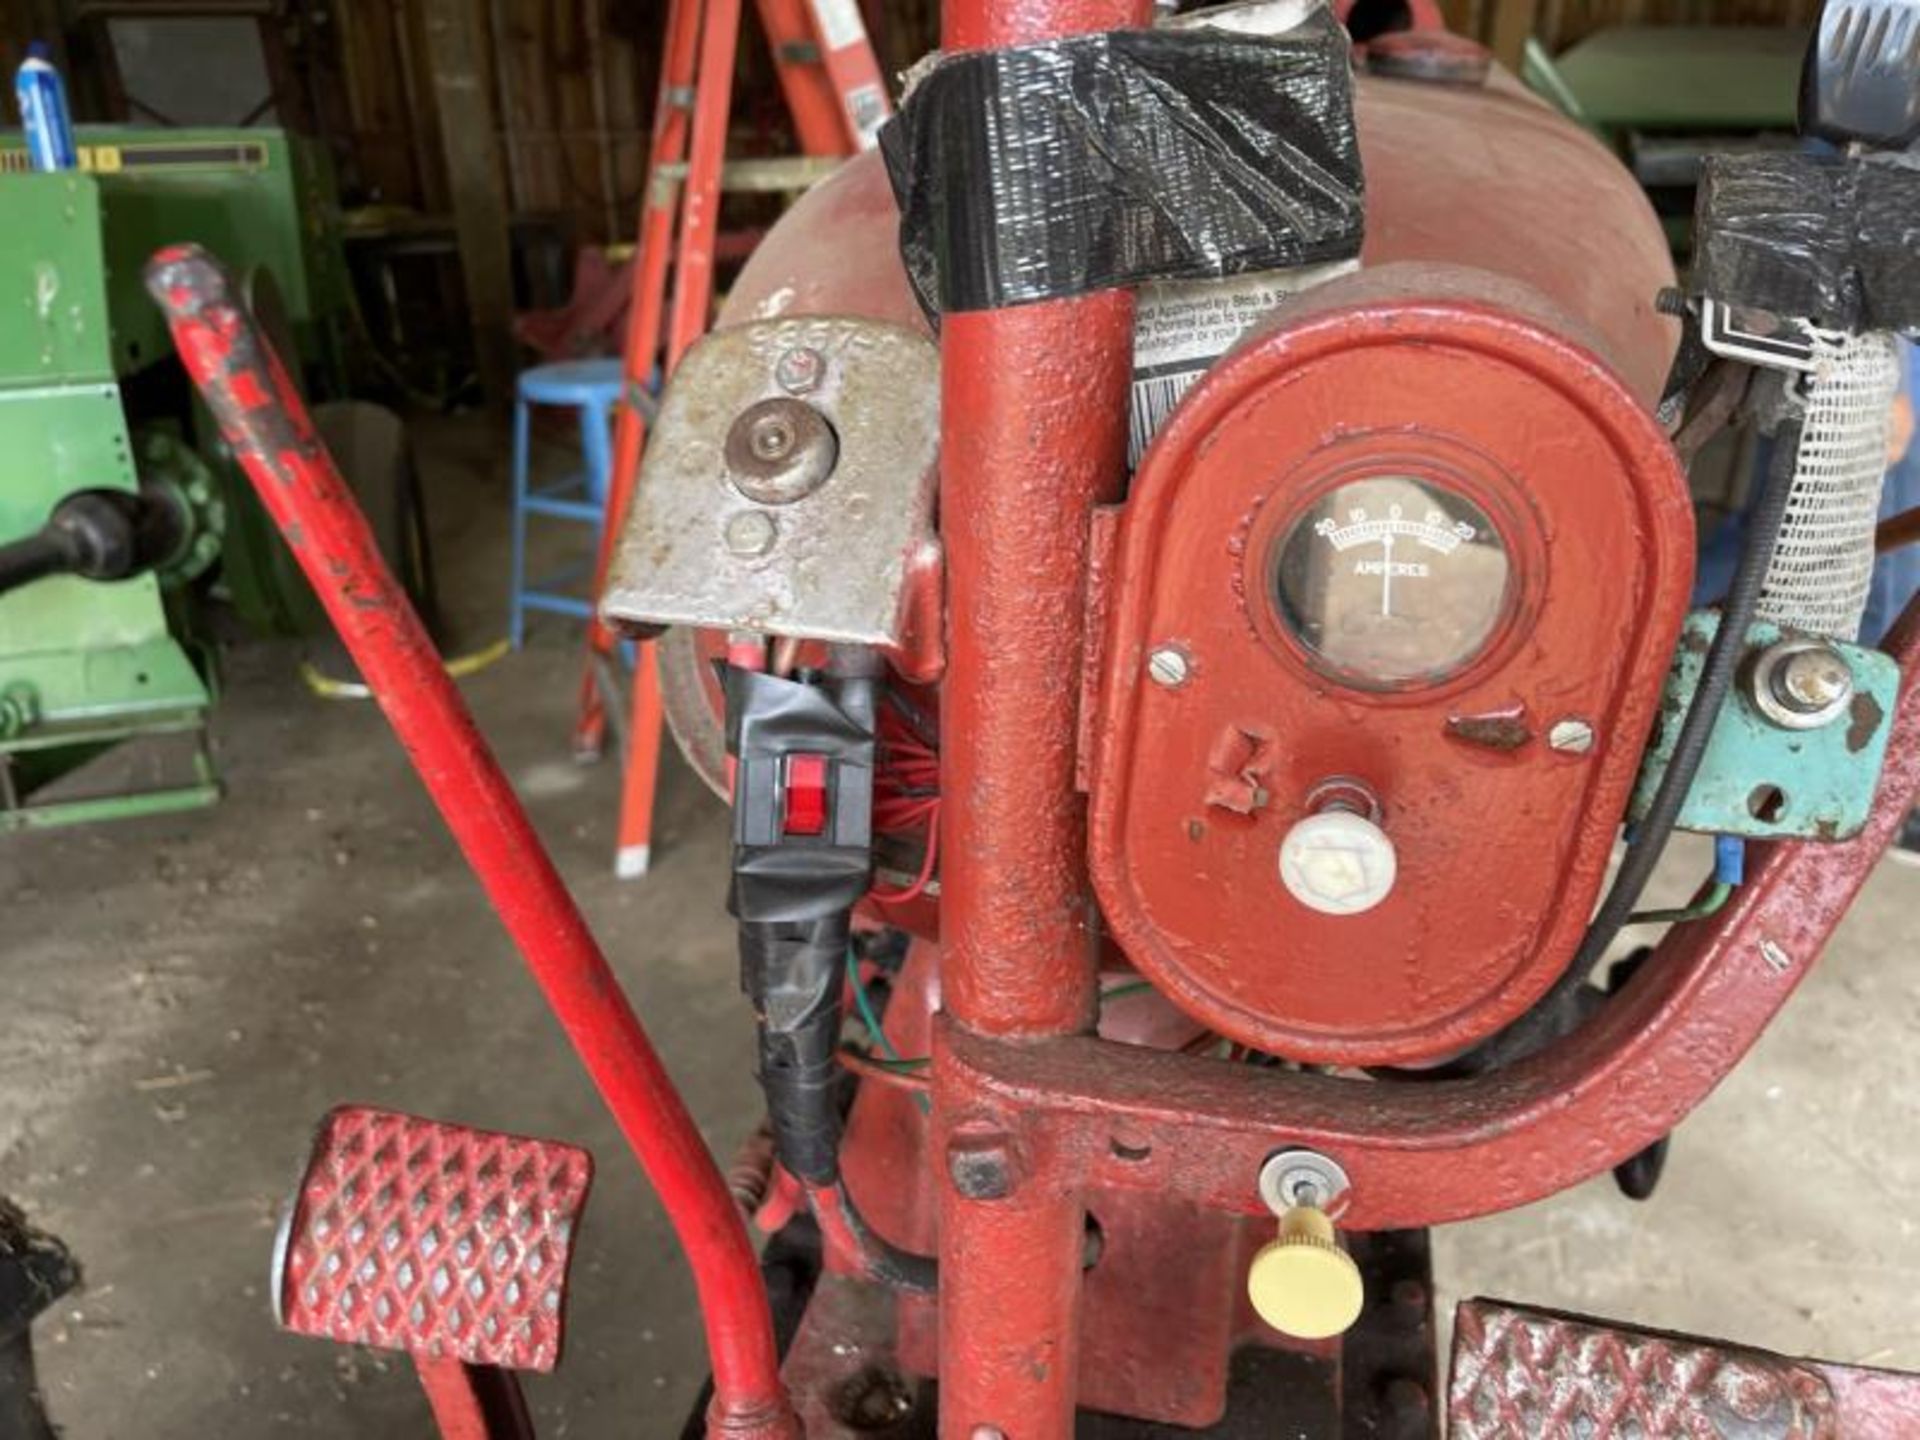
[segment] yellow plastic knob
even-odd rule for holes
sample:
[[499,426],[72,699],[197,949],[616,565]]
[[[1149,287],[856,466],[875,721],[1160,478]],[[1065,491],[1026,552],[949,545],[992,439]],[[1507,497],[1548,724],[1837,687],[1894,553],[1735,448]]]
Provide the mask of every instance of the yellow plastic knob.
[[1289,1209],[1281,1218],[1278,1238],[1267,1243],[1254,1257],[1248,1275],[1248,1294],[1257,1313],[1270,1327],[1297,1339],[1324,1339],[1344,1333],[1360,1316],[1364,1297],[1362,1277],[1356,1263],[1336,1242],[1333,1224],[1320,1208],[1302,1204]]

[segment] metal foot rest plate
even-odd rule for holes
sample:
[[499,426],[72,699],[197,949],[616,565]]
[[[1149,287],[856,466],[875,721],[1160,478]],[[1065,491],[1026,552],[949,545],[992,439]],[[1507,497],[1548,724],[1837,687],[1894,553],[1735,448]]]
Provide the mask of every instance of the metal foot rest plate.
[[1456,1309],[1448,1414],[1450,1440],[1640,1437],[1688,1437],[1697,1440],[1867,1440],[1920,1435],[1920,1376],[1789,1357],[1711,1339],[1641,1329],[1486,1300],[1468,1300]]
[[563,1334],[564,1294],[575,1231],[591,1183],[592,1161],[586,1150],[565,1144],[466,1128],[373,1108],[341,1106],[323,1120],[276,1245],[273,1274],[275,1309],[284,1328],[306,1335],[512,1369],[550,1371],[558,1361]]

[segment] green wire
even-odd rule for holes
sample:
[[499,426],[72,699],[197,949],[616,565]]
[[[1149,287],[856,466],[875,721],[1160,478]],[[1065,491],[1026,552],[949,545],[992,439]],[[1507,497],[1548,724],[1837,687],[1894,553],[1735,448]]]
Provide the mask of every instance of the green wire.
[[[885,1060],[867,1058],[886,1069],[912,1073],[930,1065],[931,1057],[903,1058],[885,1032],[859,975],[857,956],[850,945],[846,953],[846,967],[850,985],[861,1019],[876,1043],[884,1053]],[[916,1093],[914,1099],[923,1113],[930,1113],[930,1098],[922,1093]]]
[[1682,923],[1710,917],[1724,907],[1732,895],[1733,886],[1715,881],[1700,899],[1685,907],[1672,909],[1645,911],[1631,915],[1625,923],[1631,925],[1658,923]]
[[[931,1064],[931,1057],[902,1057],[886,1034],[859,975],[857,956],[849,946],[846,962],[850,987],[861,1019],[883,1053],[884,1058],[866,1057],[869,1062],[882,1068],[910,1073],[923,1069]],[[1145,992],[1154,988],[1151,982],[1144,979],[1120,984],[1101,992],[1098,998],[1102,1007],[1109,1001],[1132,994]]]

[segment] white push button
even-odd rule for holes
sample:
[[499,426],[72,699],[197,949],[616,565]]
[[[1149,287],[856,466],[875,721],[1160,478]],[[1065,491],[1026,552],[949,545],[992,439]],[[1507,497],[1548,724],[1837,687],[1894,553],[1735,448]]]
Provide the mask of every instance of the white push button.
[[1376,906],[1390,893],[1397,875],[1396,853],[1392,841],[1375,822],[1345,809],[1332,809],[1302,819],[1288,832],[1280,847],[1279,864],[1281,879],[1288,890],[1299,902],[1321,913],[1336,915],[1358,914]]

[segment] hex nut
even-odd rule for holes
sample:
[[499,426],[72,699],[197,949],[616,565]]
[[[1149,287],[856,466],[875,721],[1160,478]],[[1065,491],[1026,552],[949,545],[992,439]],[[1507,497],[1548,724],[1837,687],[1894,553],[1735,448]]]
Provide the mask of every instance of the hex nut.
[[1015,1186],[1015,1161],[1011,1139],[999,1131],[962,1131],[954,1132],[948,1141],[947,1152],[949,1176],[958,1192],[969,1200],[987,1201],[1004,1199],[1012,1194]]
[[789,395],[804,396],[815,392],[824,381],[827,368],[826,359],[820,351],[811,347],[801,346],[784,351],[776,363],[774,377],[777,384]]
[[761,510],[745,510],[735,514],[725,524],[724,537],[728,550],[736,556],[745,559],[759,558],[770,552],[778,541],[778,527],[772,516]]

